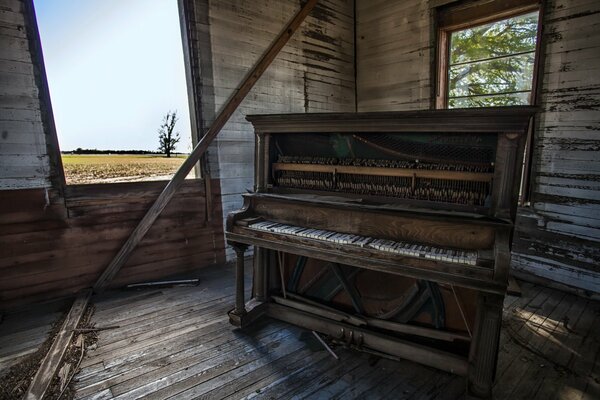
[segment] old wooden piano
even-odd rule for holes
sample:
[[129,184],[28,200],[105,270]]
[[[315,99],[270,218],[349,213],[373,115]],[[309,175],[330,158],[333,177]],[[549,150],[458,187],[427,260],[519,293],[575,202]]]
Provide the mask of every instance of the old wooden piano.
[[[255,191],[244,195],[244,208],[227,216],[226,239],[236,252],[236,305],[229,315],[231,323],[242,328],[265,315],[319,332],[345,345],[393,357],[407,359],[467,377],[469,394],[482,397],[490,396],[495,372],[504,298],[510,261],[510,245],[519,190],[524,142],[530,120],[535,111],[533,107],[506,107],[485,109],[431,110],[419,112],[256,115],[246,117],[254,126],[256,138]],[[247,303],[244,297],[244,256],[248,246],[254,246],[253,296]]]

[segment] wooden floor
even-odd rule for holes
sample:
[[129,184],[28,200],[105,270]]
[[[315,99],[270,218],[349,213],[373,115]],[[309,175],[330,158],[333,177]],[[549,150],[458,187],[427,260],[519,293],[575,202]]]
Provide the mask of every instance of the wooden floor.
[[[225,267],[205,269],[200,275],[201,285],[193,287],[115,291],[93,299],[96,309],[92,319],[97,327],[117,325],[118,329],[101,331],[95,348],[88,351],[76,380],[76,399],[166,399],[224,399],[252,398],[261,399],[331,399],[335,398],[386,399],[455,399],[464,397],[464,379],[410,362],[396,362],[340,348],[335,349],[341,359],[337,362],[314,341],[309,332],[274,320],[266,320],[244,333],[229,325],[225,314],[233,305],[233,269]],[[523,297],[507,297],[494,399],[600,399],[600,304],[552,289],[522,283]]]
[[70,307],[70,302],[61,300],[22,310],[18,310],[1,316],[0,321],[0,377],[12,366],[20,362],[27,356],[35,353],[48,338],[54,325],[60,320],[64,313]]

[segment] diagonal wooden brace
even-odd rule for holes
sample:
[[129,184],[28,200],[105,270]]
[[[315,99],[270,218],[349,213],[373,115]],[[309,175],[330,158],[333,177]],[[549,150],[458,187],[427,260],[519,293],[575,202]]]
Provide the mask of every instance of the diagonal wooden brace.
[[280,34],[267,51],[256,64],[244,80],[237,91],[228,101],[220,112],[207,132],[198,143],[192,152],[180,167],[139,223],[116,255],[97,280],[93,287],[95,292],[102,292],[128,259],[135,248],[143,238],[163,210],[167,205],[188,174],[201,157],[205,153],[209,146],[261,76],[315,6],[318,0],[308,0]]

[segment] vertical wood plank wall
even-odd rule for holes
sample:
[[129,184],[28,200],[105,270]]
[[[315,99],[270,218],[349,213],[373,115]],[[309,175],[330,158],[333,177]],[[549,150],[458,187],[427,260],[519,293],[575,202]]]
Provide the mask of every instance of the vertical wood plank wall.
[[366,112],[428,109],[430,105],[431,82],[430,81],[431,65],[434,60],[431,55],[433,44],[430,32],[431,26],[429,1],[417,0],[395,1],[377,0],[373,1],[357,0],[356,10],[357,76],[358,111]]
[[[223,216],[241,206],[241,193],[253,189],[254,147],[253,129],[245,119],[246,114],[303,112],[351,112],[355,110],[354,61],[354,5],[352,0],[322,0],[267,70],[218,137],[209,151],[210,176],[221,178]],[[299,2],[292,0],[268,0],[257,2],[238,0],[194,0],[195,29],[193,33],[199,75],[203,126],[209,126],[214,116],[262,53],[299,8]]]
[[0,0],[0,72],[0,189],[14,189],[50,186],[50,159],[47,146],[48,134],[42,119],[42,106],[37,82],[39,81],[39,65],[33,61],[29,38],[33,33],[27,17],[25,2],[17,0]]
[[536,122],[532,206],[521,210],[513,254],[513,268],[586,290],[600,292],[600,159],[599,155],[600,145],[600,2],[585,0],[549,0],[546,4],[546,14],[543,23],[544,62],[540,103],[543,111]]
[[[512,267],[517,273],[531,274],[560,283],[600,293],[600,158],[598,154],[600,141],[600,2],[587,0],[547,0],[543,31],[544,72],[541,82],[541,112],[536,122],[532,206],[520,209],[513,249]],[[431,102],[431,68],[435,68],[431,54],[435,45],[431,27],[431,12],[428,1],[357,0],[357,77],[358,111],[429,109]]]
[[[82,288],[91,287],[163,188],[166,182],[139,182],[135,183],[66,186],[65,201],[52,190],[40,189],[14,190],[0,192],[0,293],[0,309],[74,294]],[[210,223],[205,220],[204,183],[194,179],[186,181],[113,281],[113,286],[146,281],[192,272],[204,266],[224,262],[224,242],[219,201],[219,182],[213,182],[214,215]]]

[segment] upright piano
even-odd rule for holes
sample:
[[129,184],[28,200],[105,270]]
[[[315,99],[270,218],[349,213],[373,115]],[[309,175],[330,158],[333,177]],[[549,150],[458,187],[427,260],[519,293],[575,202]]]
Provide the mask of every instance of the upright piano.
[[[255,115],[246,117],[254,126],[256,140],[254,192],[245,194],[243,208],[227,216],[226,239],[236,252],[236,305],[229,313],[230,323],[243,328],[264,315],[319,332],[342,344],[394,358],[407,359],[467,377],[468,393],[480,397],[490,397],[496,366],[503,305],[510,263],[510,245],[519,193],[524,144],[530,120],[536,110],[532,107],[505,107],[484,109],[430,110],[417,112]],[[252,299],[244,299],[244,255],[249,246],[254,246]]]

